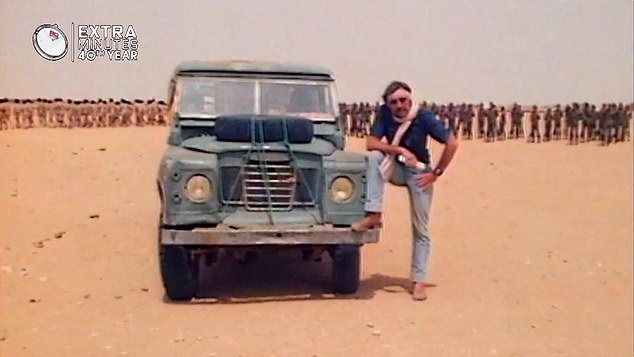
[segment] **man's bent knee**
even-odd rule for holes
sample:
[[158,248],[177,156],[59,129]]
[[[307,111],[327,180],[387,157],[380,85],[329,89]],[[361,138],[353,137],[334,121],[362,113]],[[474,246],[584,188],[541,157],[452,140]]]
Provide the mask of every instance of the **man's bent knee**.
[[385,156],[385,155],[382,151],[378,150],[373,150],[369,152],[368,157],[369,162],[372,163],[380,164]]

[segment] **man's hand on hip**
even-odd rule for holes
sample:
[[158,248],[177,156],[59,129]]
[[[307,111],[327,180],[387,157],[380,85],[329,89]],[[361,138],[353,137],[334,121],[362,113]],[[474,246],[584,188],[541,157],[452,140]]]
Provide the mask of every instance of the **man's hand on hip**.
[[432,172],[427,172],[429,173],[424,173],[416,176],[415,181],[417,186],[424,188],[428,188],[429,187],[437,180],[438,176]]

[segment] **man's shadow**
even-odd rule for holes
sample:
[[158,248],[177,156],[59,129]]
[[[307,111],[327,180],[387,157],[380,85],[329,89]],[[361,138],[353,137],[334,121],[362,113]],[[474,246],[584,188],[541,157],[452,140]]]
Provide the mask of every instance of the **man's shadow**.
[[[378,274],[374,274],[361,280],[359,288],[355,294],[336,294],[333,289],[332,266],[332,261],[328,253],[323,253],[319,262],[302,260],[300,254],[294,251],[262,252],[257,261],[245,265],[237,262],[230,258],[225,258],[209,267],[201,266],[197,297],[184,304],[226,304],[259,303],[278,301],[336,300],[349,299],[365,300],[373,298],[377,291],[408,294],[411,283],[409,279]],[[172,302],[164,295],[163,301],[168,303],[181,304],[184,302]]]

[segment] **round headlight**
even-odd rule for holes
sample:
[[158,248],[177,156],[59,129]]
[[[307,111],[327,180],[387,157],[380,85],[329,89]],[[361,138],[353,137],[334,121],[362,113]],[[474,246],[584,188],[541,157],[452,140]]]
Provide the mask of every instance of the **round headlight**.
[[350,200],[353,196],[355,192],[355,186],[353,181],[347,177],[341,176],[336,178],[331,182],[330,189],[330,194],[333,201],[337,203],[344,203]]
[[187,180],[186,186],[186,190],[187,198],[191,201],[199,203],[207,201],[211,197],[212,189],[212,185],[211,181],[202,175],[194,175]]

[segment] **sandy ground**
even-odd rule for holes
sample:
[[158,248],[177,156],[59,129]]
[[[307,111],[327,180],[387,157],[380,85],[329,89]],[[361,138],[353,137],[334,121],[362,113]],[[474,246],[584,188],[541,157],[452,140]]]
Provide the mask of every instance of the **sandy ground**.
[[[208,299],[189,304],[165,303],[157,263],[156,222],[159,205],[154,183],[157,166],[166,142],[166,128],[41,129],[0,132],[0,248],[1,270],[0,355],[5,356],[362,356],[632,356],[632,143],[601,147],[591,144],[568,146],[561,142],[543,144],[463,142],[449,171],[437,182],[432,212],[431,290],[428,302],[414,302],[401,286],[407,282],[411,242],[408,214],[397,214],[408,197],[405,188],[389,187],[385,226],[381,243],[364,247],[362,288],[355,297],[343,298],[323,293],[329,281],[329,259],[321,263],[302,262],[298,257],[272,254],[247,267],[229,263],[205,272],[203,284],[214,292]],[[350,140],[351,149],[363,150],[362,140]]]

